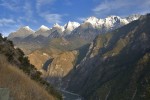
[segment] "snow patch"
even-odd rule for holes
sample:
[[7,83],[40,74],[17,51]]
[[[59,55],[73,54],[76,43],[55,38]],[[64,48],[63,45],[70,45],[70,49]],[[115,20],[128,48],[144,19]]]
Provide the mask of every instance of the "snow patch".
[[40,30],[46,31],[50,29],[46,26],[42,25],[41,26],[39,29]]

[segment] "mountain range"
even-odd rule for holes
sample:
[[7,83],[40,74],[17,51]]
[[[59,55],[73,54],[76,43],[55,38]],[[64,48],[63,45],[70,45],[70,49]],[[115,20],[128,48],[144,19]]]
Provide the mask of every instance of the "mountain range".
[[[17,46],[24,50],[25,53],[29,53],[37,49],[42,48],[48,45],[51,45],[56,44],[52,47],[56,48],[61,46],[61,42],[63,43],[63,41],[61,40],[65,40],[67,43],[65,48],[63,44],[63,47],[60,48],[71,50],[76,49],[86,44],[91,42],[98,34],[101,34],[112,31],[113,30],[129,23],[133,21],[138,19],[141,16],[139,15],[132,15],[128,17],[122,18],[118,16],[108,16],[108,17],[103,19],[99,19],[95,17],[90,17],[80,24],[77,22],[70,22],[70,21],[63,26],[60,26],[60,25],[56,23],[52,28],[49,28],[43,25],[36,31],[32,30],[29,26],[22,27],[20,28],[15,32],[10,33],[10,34],[8,37],[8,39],[12,40],[16,46]],[[55,41],[60,41],[57,43],[52,43]],[[28,49],[25,51],[26,47]],[[63,38],[63,39],[59,39],[59,38]],[[70,47],[72,48],[68,48],[68,46]],[[79,41],[78,43],[76,42]]]
[[149,47],[150,39],[150,28],[149,30],[150,22],[150,14],[145,15],[133,15],[123,18],[116,16],[109,16],[103,19],[99,19],[95,17],[89,17],[82,23],[73,22],[69,22],[63,26],[56,24],[51,28],[49,28],[43,25],[36,31],[31,29],[27,26],[23,27],[12,33],[7,37],[14,42],[15,46],[21,48],[29,58],[30,63],[34,65],[42,74],[43,79],[52,84],[56,87],[65,90],[78,94],[86,100],[150,100],[149,92],[150,94],[150,79],[149,75],[150,71],[150,45]]
[[[34,35],[32,36],[36,37],[40,35],[46,37],[47,37],[53,34],[57,31],[57,33],[61,36],[65,36],[71,34],[78,34],[76,33],[80,34],[81,32],[79,30],[87,29],[91,28],[95,29],[100,30],[101,33],[107,32],[109,31],[117,28],[127,24],[133,21],[138,19],[141,16],[139,15],[132,15],[128,17],[122,18],[118,16],[108,16],[108,17],[103,19],[99,19],[93,16],[86,19],[83,23],[79,24],[78,22],[70,22],[70,21],[63,26],[60,26],[60,25],[56,23],[52,28],[48,28],[47,26],[41,25],[41,26],[37,31],[33,31],[29,26],[22,27],[15,32],[13,32],[7,37],[10,39],[17,37],[22,38],[24,38],[30,35]],[[75,32],[78,31],[77,33]]]

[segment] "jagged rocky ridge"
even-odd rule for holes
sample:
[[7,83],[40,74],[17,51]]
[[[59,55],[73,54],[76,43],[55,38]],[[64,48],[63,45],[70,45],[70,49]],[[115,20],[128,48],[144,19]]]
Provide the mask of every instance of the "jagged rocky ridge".
[[149,96],[150,90],[150,44],[149,46],[150,40],[150,14],[148,14],[144,16],[141,16],[139,20],[134,21],[120,28],[115,30],[110,33],[98,35],[91,44],[85,58],[83,59],[81,63],[64,78],[64,86],[68,90],[79,94],[85,97],[86,100],[142,100],[149,100],[150,98],[150,94]]
[[[110,16],[104,19],[99,19],[95,17],[91,17],[87,18],[84,22],[80,24],[76,22],[69,22],[63,26],[60,26],[60,25],[56,23],[52,28],[49,28],[43,25],[36,31],[34,31],[27,26],[22,28],[21,28],[15,32],[11,33],[8,37],[9,39],[13,41],[16,46],[20,48],[27,54],[28,54],[37,49],[48,47],[48,48],[52,48],[52,44],[54,48],[66,50],[73,50],[78,48],[86,44],[91,42],[98,34],[100,34],[112,31],[113,30],[129,23],[133,21],[138,19],[140,15],[132,15],[132,16],[124,18],[122,18],[118,16]],[[64,44],[64,40],[66,41]]]
[[[34,35],[32,36],[36,37],[40,35],[44,36],[45,37],[49,36],[50,35],[55,33],[56,30],[59,34],[59,35],[63,35],[74,34],[73,30],[74,31],[81,30],[81,28],[83,29],[87,29],[91,28],[99,30],[103,33],[108,31],[111,30],[115,29],[131,22],[138,19],[141,16],[139,15],[131,15],[131,16],[124,18],[122,18],[118,16],[108,16],[107,18],[103,19],[99,19],[93,16],[86,19],[83,23],[79,24],[78,22],[70,22],[70,21],[63,26],[60,26],[60,25],[56,23],[52,28],[49,28],[43,25],[36,31],[35,32],[30,28],[29,27],[29,26],[22,27],[18,30],[15,32],[12,33],[7,37],[11,39],[17,37],[24,38],[30,35]],[[80,31],[77,33],[81,33]]]

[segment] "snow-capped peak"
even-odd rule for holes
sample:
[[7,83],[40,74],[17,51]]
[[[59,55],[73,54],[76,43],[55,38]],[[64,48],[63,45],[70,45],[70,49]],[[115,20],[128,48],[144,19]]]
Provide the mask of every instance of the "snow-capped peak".
[[55,27],[62,27],[57,23],[56,23],[52,26]]
[[105,18],[116,18],[120,19],[120,17],[115,15],[112,15]]
[[122,19],[118,16],[112,15],[113,16],[109,16],[104,19],[109,20],[111,21],[112,20],[117,20]]
[[11,32],[13,33],[9,34],[8,38],[12,38],[17,37],[24,38],[32,34],[34,34],[34,32],[29,26],[25,26],[20,28],[15,32]]
[[113,16],[109,16],[103,20],[106,22],[104,23],[109,24],[120,23],[121,19],[119,16],[117,16],[111,15]]
[[[107,30],[111,29],[115,29],[116,27],[120,27],[121,26],[129,23],[129,21],[127,19],[119,17],[120,16],[111,15],[113,16],[109,16],[103,19],[99,19],[95,17],[92,16],[92,17],[87,18],[87,20],[85,20],[85,22],[81,24],[82,26],[82,27],[86,28],[87,27],[91,27],[99,29],[104,28]],[[88,23],[92,24],[90,25],[86,24]]]
[[18,30],[22,30],[22,29],[27,31],[34,32],[34,30],[32,30],[29,26],[26,26],[22,27]]
[[131,15],[125,18],[126,19],[130,22],[135,20],[139,19],[141,15],[139,14],[134,14],[132,15]]
[[26,26],[22,28],[30,30],[30,27],[28,26]]
[[87,22],[88,22],[92,24],[93,23],[97,22],[99,19],[93,16],[88,18],[84,21]]
[[64,30],[65,34],[69,34],[75,29],[81,25],[77,22],[73,22],[69,21],[68,23],[64,25],[65,32]]
[[52,28],[52,30],[57,30],[58,29],[62,31],[63,32],[65,30],[63,26],[61,26],[57,23],[55,23]]
[[71,31],[76,28],[80,26],[81,25],[77,22],[73,22],[69,21],[68,23],[64,25],[65,29],[71,30]]
[[46,31],[50,29],[46,26],[42,25],[40,25],[42,26],[38,29]]

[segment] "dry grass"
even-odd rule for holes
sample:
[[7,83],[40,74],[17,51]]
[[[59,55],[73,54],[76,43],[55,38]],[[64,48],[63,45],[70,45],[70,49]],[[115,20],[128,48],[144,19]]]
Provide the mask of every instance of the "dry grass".
[[38,84],[32,80],[27,76],[20,70],[16,67],[9,64],[5,59],[6,58],[0,55],[0,88],[8,88],[10,91],[10,97],[14,99],[12,100],[55,100],[55,98],[47,93],[47,91],[45,91],[45,89]]

